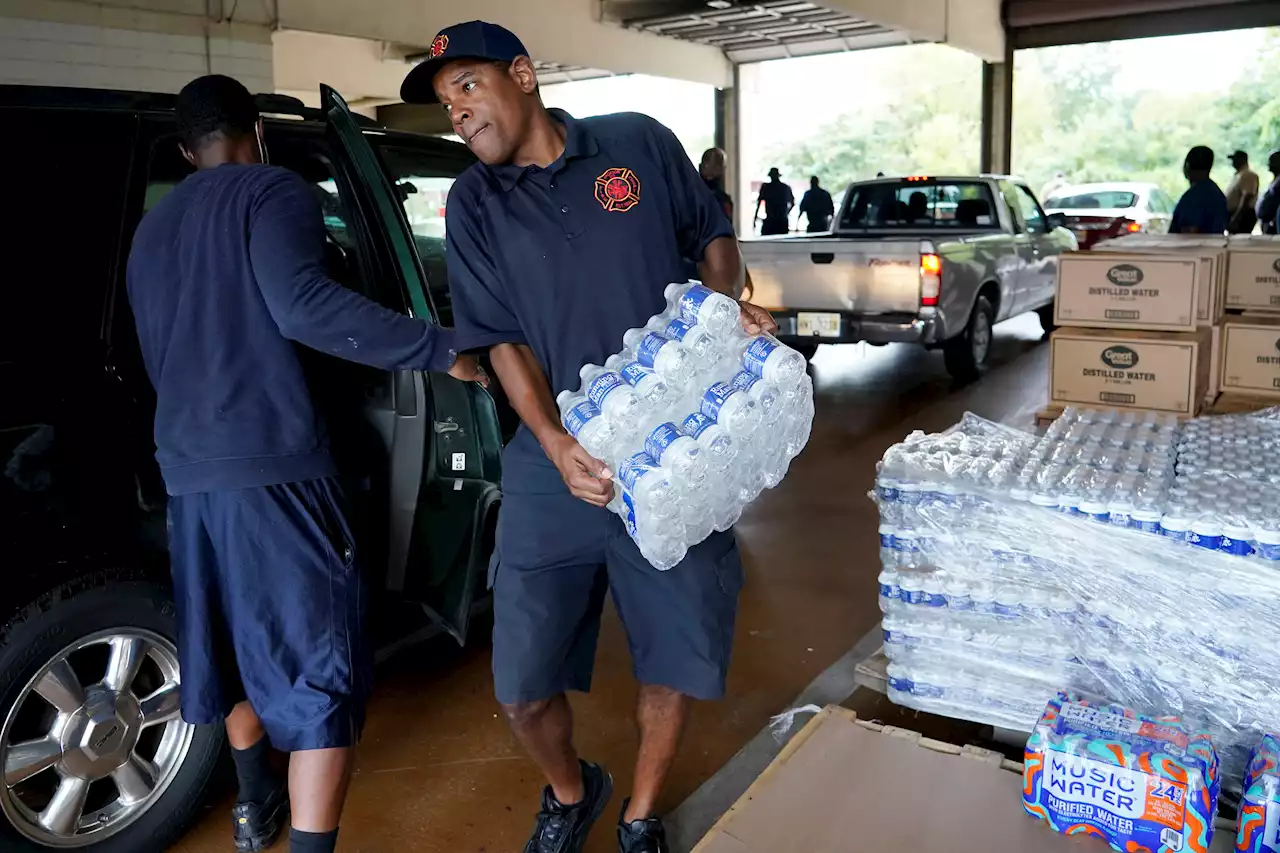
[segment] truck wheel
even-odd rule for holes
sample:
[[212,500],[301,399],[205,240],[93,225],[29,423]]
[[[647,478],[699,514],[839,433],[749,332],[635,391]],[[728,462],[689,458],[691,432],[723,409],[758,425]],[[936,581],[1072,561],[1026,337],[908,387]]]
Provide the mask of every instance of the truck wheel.
[[5,768],[5,785],[0,785],[0,849],[12,853],[73,849],[104,853],[129,853],[166,848],[183,834],[197,816],[217,770],[226,738],[221,726],[193,726],[179,718],[180,692],[174,604],[164,589],[154,584],[118,578],[104,572],[75,581],[43,596],[0,630],[0,765]]
[[1037,314],[1043,329],[1044,337],[1046,338],[1055,331],[1057,327],[1054,322],[1054,313],[1055,303],[1051,302],[1048,304],[1036,310]]
[[797,351],[804,357],[806,361],[811,361],[817,351],[819,344],[813,342],[803,341],[799,341],[794,343],[790,344],[791,348]]
[[967,326],[961,334],[947,341],[944,346],[944,360],[947,370],[956,380],[965,382],[977,379],[990,354],[995,312],[989,300],[979,295]]

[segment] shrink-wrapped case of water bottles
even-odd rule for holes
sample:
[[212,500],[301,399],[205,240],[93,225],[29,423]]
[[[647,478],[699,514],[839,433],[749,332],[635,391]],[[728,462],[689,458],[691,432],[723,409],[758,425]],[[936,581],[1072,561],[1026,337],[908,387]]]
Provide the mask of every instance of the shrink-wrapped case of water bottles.
[[804,357],[767,334],[746,335],[740,322],[740,307],[735,300],[693,281],[666,288],[667,308],[644,326],[625,333],[620,350],[600,365],[583,365],[579,390],[562,392],[556,400],[566,429],[593,456],[605,462],[614,473],[615,495],[609,507],[622,518],[645,559],[663,571],[680,563],[689,547],[735,524],[745,506],[781,481],[791,462],[808,441],[813,419],[813,392]]

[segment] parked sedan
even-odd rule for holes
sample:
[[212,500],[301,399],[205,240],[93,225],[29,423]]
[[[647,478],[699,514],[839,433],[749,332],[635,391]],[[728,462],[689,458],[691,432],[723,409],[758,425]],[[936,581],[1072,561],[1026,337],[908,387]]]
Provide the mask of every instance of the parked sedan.
[[1065,186],[1055,191],[1044,203],[1047,214],[1063,214],[1067,225],[1076,235],[1081,249],[1088,249],[1100,241],[1132,233],[1167,233],[1174,205],[1173,200],[1157,185],[1141,183],[1096,183]]

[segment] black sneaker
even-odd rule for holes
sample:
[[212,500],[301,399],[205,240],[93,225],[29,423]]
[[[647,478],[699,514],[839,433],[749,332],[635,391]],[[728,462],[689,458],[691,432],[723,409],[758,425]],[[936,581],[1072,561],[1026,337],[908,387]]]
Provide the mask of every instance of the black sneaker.
[[628,822],[624,820],[630,800],[624,801],[617,830],[620,853],[670,853],[665,836],[665,831],[660,819],[656,817]]
[[580,802],[566,807],[557,801],[550,786],[545,787],[542,796],[542,809],[538,815],[534,832],[524,849],[524,853],[581,853],[589,830],[600,815],[612,794],[613,784],[611,776],[599,765],[580,760],[585,794]]
[[238,853],[257,853],[268,849],[273,845],[289,822],[290,806],[287,789],[282,787],[261,803],[238,803],[232,810],[235,846]]

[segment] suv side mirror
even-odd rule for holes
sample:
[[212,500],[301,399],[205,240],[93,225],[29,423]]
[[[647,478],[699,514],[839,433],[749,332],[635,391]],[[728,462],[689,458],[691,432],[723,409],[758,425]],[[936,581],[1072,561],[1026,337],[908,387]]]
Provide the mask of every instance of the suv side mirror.
[[1056,228],[1067,228],[1067,219],[1065,214],[1061,213],[1053,213],[1047,215],[1047,220],[1050,231]]

